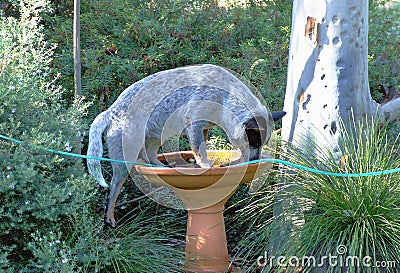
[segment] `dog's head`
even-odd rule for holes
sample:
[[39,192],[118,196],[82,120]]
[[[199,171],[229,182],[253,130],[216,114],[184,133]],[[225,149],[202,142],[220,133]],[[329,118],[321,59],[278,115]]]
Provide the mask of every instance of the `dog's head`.
[[277,112],[271,112],[270,119],[267,120],[266,118],[261,116],[253,117],[246,121],[244,125],[245,125],[245,130],[249,144],[250,152],[249,156],[249,160],[254,160],[259,159],[261,151],[261,147],[266,144],[269,140],[271,136],[272,127],[272,123],[278,121],[287,113],[283,111]]

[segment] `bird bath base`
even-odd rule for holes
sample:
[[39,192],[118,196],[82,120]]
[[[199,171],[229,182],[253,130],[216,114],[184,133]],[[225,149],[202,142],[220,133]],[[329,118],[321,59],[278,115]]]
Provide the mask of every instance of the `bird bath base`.
[[186,259],[184,269],[188,272],[192,273],[225,272],[230,272],[229,268],[229,264],[227,244],[223,212],[226,200],[224,200],[206,208],[192,210],[188,210],[188,214],[186,240],[186,249],[185,247]]
[[[182,167],[170,168],[165,168],[142,166],[135,166],[136,170],[143,175],[145,179],[157,185],[169,186],[179,198],[185,203],[188,214],[185,252],[186,254],[185,263],[183,267],[187,273],[208,273],[241,272],[229,263],[225,226],[223,212],[226,202],[229,198],[236,190],[240,183],[245,183],[250,181],[262,174],[265,170],[271,166],[271,163],[256,163],[243,166],[215,167],[207,169],[205,168],[186,168]],[[194,157],[191,152],[174,152],[159,155],[159,160],[170,162],[185,161]],[[226,157],[228,152],[232,156],[232,151],[220,151],[221,158]]]

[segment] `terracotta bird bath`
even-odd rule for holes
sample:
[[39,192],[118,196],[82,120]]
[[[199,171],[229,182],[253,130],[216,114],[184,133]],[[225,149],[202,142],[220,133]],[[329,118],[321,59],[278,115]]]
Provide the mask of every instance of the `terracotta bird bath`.
[[271,167],[271,163],[257,163],[248,165],[220,167],[217,165],[229,163],[240,158],[240,151],[227,151],[208,151],[207,155],[209,160],[219,167],[203,168],[187,167],[193,160],[193,155],[191,151],[176,152],[159,155],[159,159],[175,167],[169,168],[141,166],[135,166],[136,170],[147,180],[156,185],[168,186],[184,203],[188,212],[186,243],[185,251],[186,255],[184,268],[187,273],[234,272],[241,272],[231,266],[228,259],[228,252],[223,212],[225,204],[241,183],[249,182],[264,173],[266,169]]

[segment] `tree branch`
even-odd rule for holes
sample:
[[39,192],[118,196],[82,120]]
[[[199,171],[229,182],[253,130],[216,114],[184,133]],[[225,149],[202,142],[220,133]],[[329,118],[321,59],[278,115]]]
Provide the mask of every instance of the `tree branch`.
[[378,114],[379,112],[380,119],[384,121],[384,123],[388,123],[400,118],[400,97],[397,98],[392,100],[385,104],[379,106]]
[[8,11],[12,6],[12,5],[10,2],[9,4],[5,4],[5,5],[1,7],[4,13],[7,13]]

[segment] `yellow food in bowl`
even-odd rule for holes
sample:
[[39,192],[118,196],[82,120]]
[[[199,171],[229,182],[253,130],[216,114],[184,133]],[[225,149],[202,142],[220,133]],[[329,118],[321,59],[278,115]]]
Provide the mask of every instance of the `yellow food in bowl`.
[[237,160],[241,158],[241,154],[240,150],[207,150],[207,157],[210,162],[212,162],[213,166],[219,166],[222,164],[227,164]]

